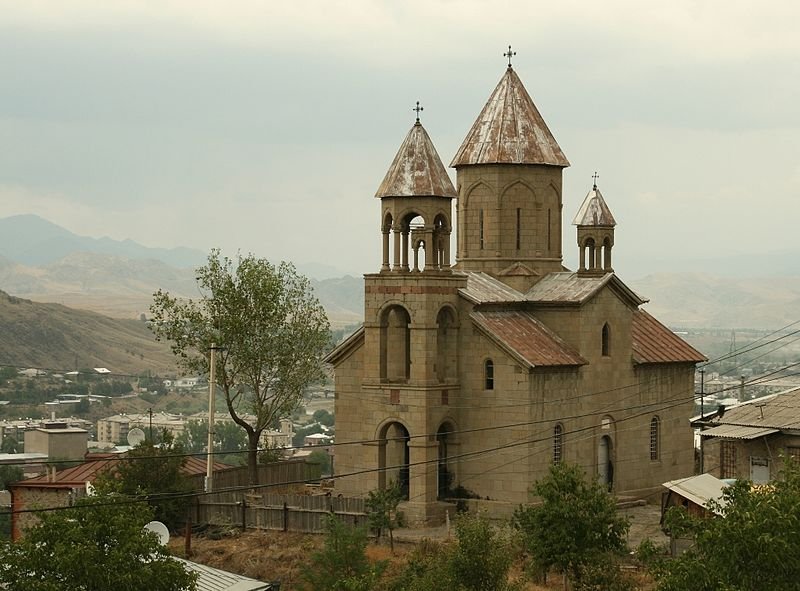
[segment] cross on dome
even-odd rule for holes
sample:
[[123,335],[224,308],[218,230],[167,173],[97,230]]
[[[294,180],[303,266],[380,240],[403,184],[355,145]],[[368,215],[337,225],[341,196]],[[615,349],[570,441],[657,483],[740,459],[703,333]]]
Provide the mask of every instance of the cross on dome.
[[419,113],[424,110],[424,108],[420,106],[420,102],[416,100],[416,107],[411,110],[416,112],[416,123],[420,123]]
[[503,54],[503,56],[508,58],[508,67],[511,68],[512,66],[512,57],[516,55],[516,51],[512,51],[512,47],[510,44],[508,47],[508,51]]

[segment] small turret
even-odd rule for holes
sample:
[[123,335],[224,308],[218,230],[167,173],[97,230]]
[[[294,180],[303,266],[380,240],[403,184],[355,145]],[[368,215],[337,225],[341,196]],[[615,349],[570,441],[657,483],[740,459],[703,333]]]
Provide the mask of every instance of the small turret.
[[600,275],[613,272],[611,255],[614,242],[614,229],[616,222],[596,183],[598,176],[595,172],[593,186],[585,198],[572,223],[577,226],[577,240],[580,251],[580,260],[578,273],[584,275]]

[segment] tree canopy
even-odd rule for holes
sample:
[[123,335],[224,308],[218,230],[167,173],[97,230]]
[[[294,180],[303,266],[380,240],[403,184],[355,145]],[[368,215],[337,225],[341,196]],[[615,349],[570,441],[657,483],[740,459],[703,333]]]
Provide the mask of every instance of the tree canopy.
[[712,501],[710,509],[717,514],[706,518],[692,517],[682,508],[673,508],[667,513],[666,524],[672,535],[692,538],[694,545],[677,558],[658,563],[653,570],[660,591],[692,591],[769,589],[775,591],[796,590],[800,579],[800,515],[800,467],[794,462],[787,462],[779,478],[767,485],[754,485],[747,481],[739,481],[723,490],[721,502]]
[[[306,386],[323,377],[320,359],[330,341],[329,324],[323,308],[313,293],[308,279],[298,274],[290,263],[273,264],[251,254],[231,260],[213,249],[206,264],[197,270],[197,283],[202,296],[199,300],[181,300],[161,290],[155,293],[151,307],[152,327],[157,339],[168,340],[182,367],[195,372],[209,374],[211,348],[214,343],[220,348],[216,357],[216,380],[221,388],[231,417],[248,434],[248,462],[251,484],[258,484],[257,457],[261,433],[282,417],[289,416],[299,403]],[[254,415],[254,420],[247,421],[246,414]]]
[[152,517],[152,509],[145,504],[127,504],[115,503],[107,496],[81,498],[72,508],[53,512],[43,512],[39,523],[27,530],[22,540],[16,543],[0,543],[0,587],[30,591],[59,591],[67,589],[85,591],[106,591],[110,589],[146,589],[154,591],[190,591],[196,589],[196,576],[186,571],[183,565],[170,557],[167,550],[160,545],[156,535],[142,528]]
[[584,568],[607,553],[620,552],[626,548],[626,535],[630,524],[626,519],[617,515],[614,499],[601,484],[587,480],[581,468],[575,465],[556,463],[551,466],[549,474],[534,485],[532,492],[542,500],[539,505],[520,507],[515,511],[513,521],[515,527],[522,533],[523,543],[532,560],[534,569],[546,574],[548,570],[555,568],[574,581],[579,580]]

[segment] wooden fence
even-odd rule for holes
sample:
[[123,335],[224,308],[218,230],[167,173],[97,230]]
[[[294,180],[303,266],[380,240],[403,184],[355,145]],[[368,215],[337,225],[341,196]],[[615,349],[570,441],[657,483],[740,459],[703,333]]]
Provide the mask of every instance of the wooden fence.
[[244,529],[252,528],[309,533],[319,533],[325,531],[325,519],[327,515],[334,514],[341,519],[356,525],[365,524],[367,518],[363,498],[344,498],[336,496],[284,494],[268,492],[228,492],[206,495],[200,499],[197,506],[197,518],[200,523],[209,523],[217,525],[235,525]]

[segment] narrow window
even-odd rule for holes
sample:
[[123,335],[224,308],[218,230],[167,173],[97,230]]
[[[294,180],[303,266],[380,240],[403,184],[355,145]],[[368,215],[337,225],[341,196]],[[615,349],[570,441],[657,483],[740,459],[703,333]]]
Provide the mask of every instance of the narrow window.
[[553,435],[553,463],[557,464],[561,462],[563,458],[563,426],[560,424],[556,424],[554,428]]
[[650,460],[653,461],[659,460],[660,454],[660,422],[658,417],[652,417],[650,424]]
[[485,368],[484,376],[485,386],[485,390],[493,390],[494,386],[494,368],[493,361],[489,359],[485,361]]
[[548,252],[552,252],[551,239],[551,211],[548,207],[547,218],[547,244]]
[[602,355],[605,356],[610,356],[610,329],[608,323],[605,323],[602,329],[601,343]]
[[516,212],[516,248],[518,251],[521,247],[521,209],[517,207]]
[[479,248],[482,250],[484,247],[484,211],[481,209],[479,212]]
[[736,478],[736,450],[735,443],[731,441],[720,441],[720,454],[721,478]]

